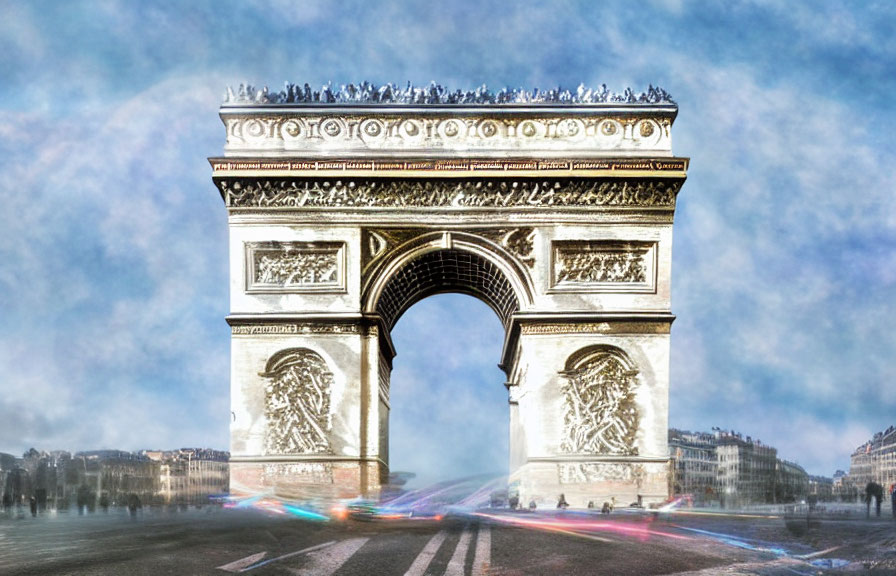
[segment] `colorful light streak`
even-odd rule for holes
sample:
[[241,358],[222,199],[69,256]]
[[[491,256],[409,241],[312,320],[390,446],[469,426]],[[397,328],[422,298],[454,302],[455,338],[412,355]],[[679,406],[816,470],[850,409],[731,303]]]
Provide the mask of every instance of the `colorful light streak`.
[[308,509],[290,503],[277,498],[263,495],[259,495],[246,498],[234,497],[228,498],[228,502],[224,504],[224,508],[233,509],[240,509],[253,508],[268,513],[280,515],[292,515],[306,520],[317,521],[329,521],[330,517]]
[[582,536],[594,536],[589,532],[604,532],[636,538],[645,541],[654,536],[679,540],[694,540],[688,536],[655,530],[646,525],[637,525],[622,521],[597,521],[581,518],[570,518],[566,516],[541,516],[535,517],[529,516],[475,512],[473,515],[497,522],[543,530],[562,531]]

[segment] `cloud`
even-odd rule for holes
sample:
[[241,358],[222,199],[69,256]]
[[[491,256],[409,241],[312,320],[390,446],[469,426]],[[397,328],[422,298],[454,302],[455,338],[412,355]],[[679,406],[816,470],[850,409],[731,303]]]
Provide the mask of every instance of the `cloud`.
[[[227,445],[228,371],[226,217],[203,158],[220,152],[224,135],[215,112],[225,85],[246,81],[278,87],[280,82],[441,82],[453,88],[607,84],[614,90],[660,83],[681,105],[673,132],[676,153],[692,158],[689,179],[679,199],[674,245],[671,423],[695,428],[738,427],[812,469],[843,467],[857,437],[893,424],[893,286],[896,281],[896,211],[890,210],[894,77],[886,67],[896,56],[886,28],[893,10],[885,4],[845,10],[836,3],[786,6],[761,1],[716,6],[674,1],[643,6],[521,2],[511,5],[486,1],[472,5],[283,3],[243,4],[194,3],[175,12],[158,5],[104,4],[9,4],[0,27],[0,146],[4,175],[0,221],[0,295],[5,304],[0,349],[4,394],[0,396],[0,438],[18,438],[15,452],[36,444],[90,448],[98,442],[123,448],[188,443]],[[490,311],[472,312],[465,299],[436,298],[414,306],[396,327],[395,401],[407,389],[413,395],[393,415],[393,425],[413,432],[429,409],[440,415],[431,435],[468,439],[506,416],[506,392],[498,387],[494,403],[482,395],[504,379],[497,369],[502,330]],[[442,462],[470,470],[498,457],[490,452],[473,462],[449,445],[444,459],[419,449],[421,471]],[[830,440],[830,456],[811,444],[812,432]],[[421,334],[438,358],[422,353]],[[114,401],[111,408],[96,412],[96,401]]]

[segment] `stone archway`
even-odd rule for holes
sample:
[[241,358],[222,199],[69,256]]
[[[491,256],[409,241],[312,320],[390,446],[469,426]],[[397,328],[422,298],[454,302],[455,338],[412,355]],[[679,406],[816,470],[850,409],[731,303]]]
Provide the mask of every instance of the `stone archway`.
[[561,491],[574,507],[610,499],[660,501],[668,495],[667,439],[672,225],[676,196],[686,176],[687,160],[672,156],[669,135],[677,109],[671,102],[378,106],[373,103],[228,103],[220,111],[227,130],[226,157],[211,159],[214,180],[228,208],[230,229],[232,360],[231,488],[236,492],[272,491],[285,496],[375,494],[388,475],[389,383],[394,350],[389,333],[402,313],[421,298],[441,292],[461,292],[478,298],[494,309],[505,329],[501,363],[509,395],[511,488],[524,501],[554,502]]

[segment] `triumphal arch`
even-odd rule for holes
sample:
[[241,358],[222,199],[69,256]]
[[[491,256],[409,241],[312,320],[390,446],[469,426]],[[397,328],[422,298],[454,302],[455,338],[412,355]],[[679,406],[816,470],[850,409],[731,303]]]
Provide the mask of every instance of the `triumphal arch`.
[[511,489],[522,499],[554,502],[561,492],[574,507],[610,499],[656,501],[667,498],[669,457],[667,445],[672,228],[676,197],[686,177],[687,159],[672,156],[670,131],[678,109],[663,90],[615,95],[603,89],[574,91],[450,91],[435,85],[424,88],[362,85],[316,91],[290,84],[279,94],[245,87],[231,93],[219,112],[226,128],[225,154],[209,161],[229,215],[232,354],[231,488],[235,492],[270,492],[286,497],[375,495],[389,475],[390,372],[395,354],[389,332],[411,304],[436,293],[460,292],[483,300],[501,320],[505,330],[501,359],[509,400]]

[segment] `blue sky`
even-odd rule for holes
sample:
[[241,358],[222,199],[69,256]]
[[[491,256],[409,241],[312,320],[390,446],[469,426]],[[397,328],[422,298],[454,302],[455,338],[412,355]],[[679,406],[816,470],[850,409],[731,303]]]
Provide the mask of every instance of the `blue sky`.
[[[681,109],[673,130],[673,150],[692,159],[688,180],[679,198],[673,254],[671,425],[691,429],[732,428],[762,439],[815,474],[848,467],[848,453],[875,432],[896,423],[896,305],[896,211],[893,207],[895,48],[890,32],[896,13],[891,3],[757,2],[429,2],[0,2],[0,200],[0,450],[163,447],[228,445],[229,359],[226,211],[212,183],[206,157],[221,154],[225,134],[216,113],[227,85],[344,82],[443,83],[453,88],[606,85],[616,91],[658,85],[669,91]],[[444,296],[418,303],[398,324],[395,335],[399,352],[393,382],[393,432],[429,426],[430,433],[393,439],[393,464],[431,475],[439,472],[429,456],[444,449],[451,470],[482,471],[506,465],[506,395],[498,369],[500,324],[484,305],[467,297]],[[434,320],[447,329],[426,332],[427,347],[414,345]],[[428,436],[455,439],[441,446],[418,444]],[[426,406],[440,406],[439,417],[426,419]],[[486,449],[474,448],[480,438],[491,438]]]

